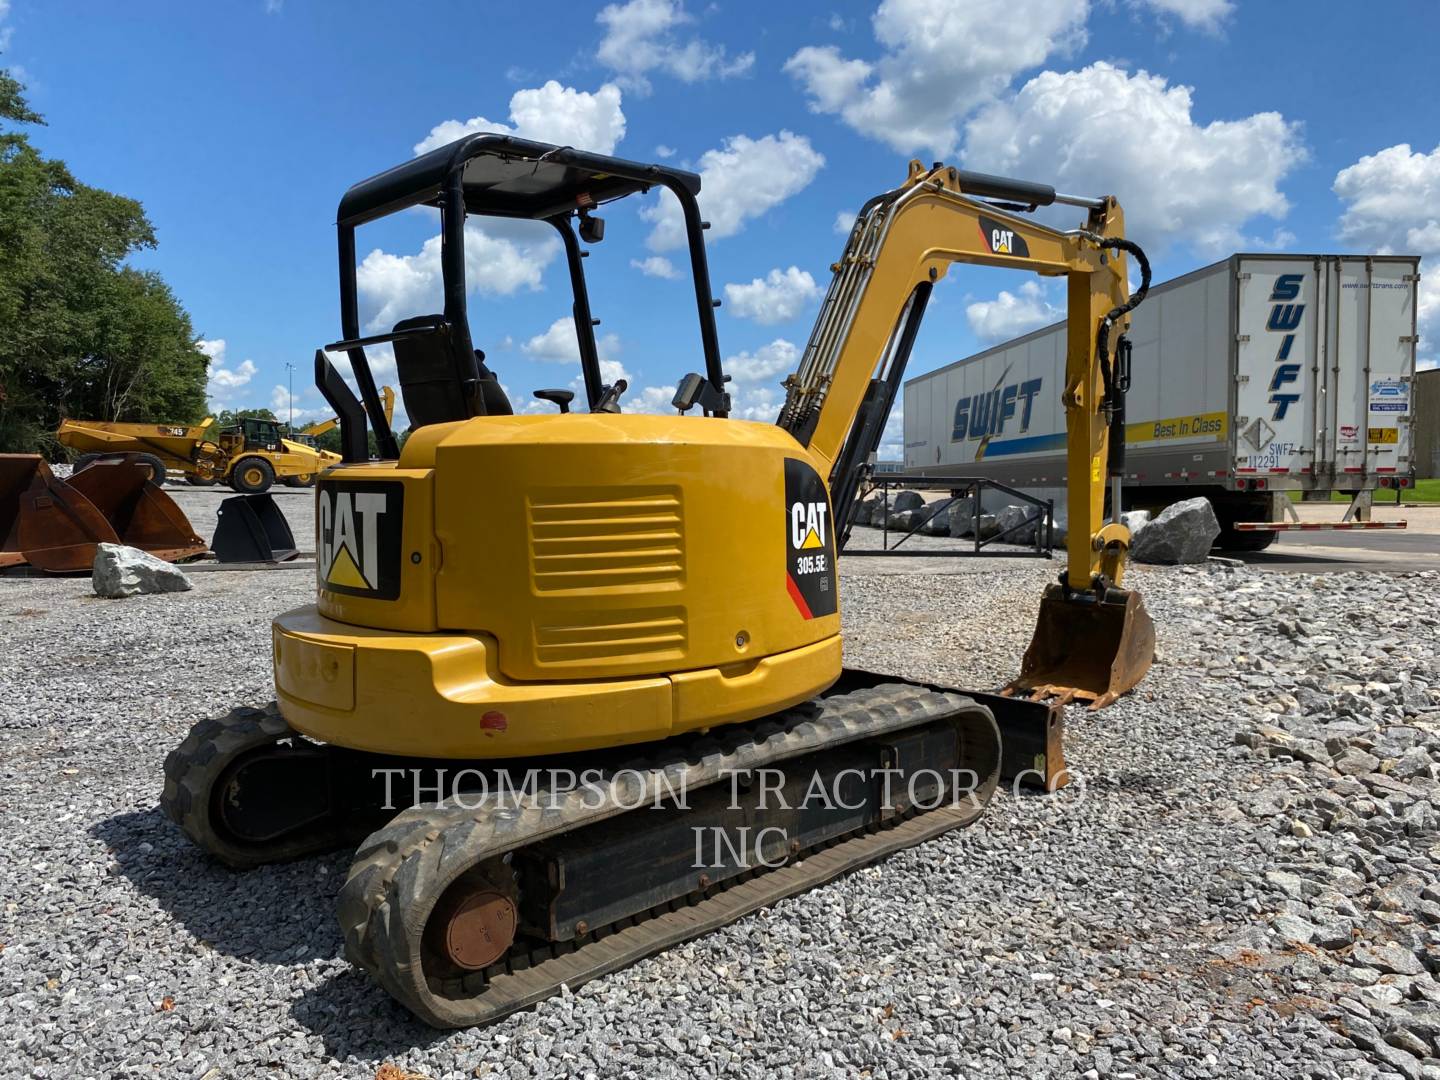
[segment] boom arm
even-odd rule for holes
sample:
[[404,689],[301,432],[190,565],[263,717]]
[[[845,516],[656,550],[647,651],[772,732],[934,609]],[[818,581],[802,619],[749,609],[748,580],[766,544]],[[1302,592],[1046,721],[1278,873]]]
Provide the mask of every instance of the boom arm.
[[[1101,331],[1112,344],[1128,324],[1129,298],[1126,251],[1139,249],[1124,241],[1123,212],[1113,197],[1090,200],[1055,195],[1051,188],[965,173],[939,164],[928,170],[913,160],[906,184],[867,203],[854,226],[797,371],[786,379],[787,398],[778,422],[828,465],[835,521],[846,522],[865,461],[877,445],[931,289],[954,262],[972,263],[1067,277],[1069,330],[1063,402],[1066,406],[1069,516],[1066,585],[1075,591],[1119,586],[1130,533],[1117,522],[1103,523],[1109,413],[1116,405],[1109,362],[1096,348]],[[1064,233],[1030,221],[1000,206],[975,201],[968,192],[1037,204],[1065,200],[1090,207],[1085,229]]]
[[[315,422],[300,430],[299,434],[308,436],[317,437],[326,433],[338,426],[341,422],[340,417],[336,416],[324,420]],[[395,397],[395,392],[393,388],[387,385],[380,388],[380,394],[382,399],[383,409],[387,424],[393,421]]]

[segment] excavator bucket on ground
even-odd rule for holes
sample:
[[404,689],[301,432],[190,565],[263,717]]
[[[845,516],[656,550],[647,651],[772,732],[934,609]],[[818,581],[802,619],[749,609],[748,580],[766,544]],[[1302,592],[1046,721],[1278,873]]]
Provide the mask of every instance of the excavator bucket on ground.
[[295,557],[298,553],[292,530],[272,496],[263,494],[241,495],[223,500],[218,510],[219,520],[211,545],[218,561],[225,563],[252,562],[281,562]]
[[174,561],[205,552],[209,546],[195,531],[185,515],[162,487],[153,482],[150,466],[139,460],[139,455],[127,455],[120,459],[99,461],[72,475],[67,484],[92,503],[111,525],[122,544],[138,548],[168,561]]
[[99,543],[120,543],[135,546],[170,561],[208,549],[178,507],[160,488],[150,482],[147,467],[128,461],[93,466],[67,481],[56,478],[40,455],[0,455],[0,568],[25,564],[56,574],[90,569]]
[[38,455],[0,454],[0,532],[5,536],[0,552],[0,568],[28,563],[41,569],[61,572],[90,565],[98,542],[118,542],[118,536],[102,513],[83,495],[53,476],[47,463]]
[[1155,628],[1138,591],[1109,588],[1102,600],[1091,593],[1069,593],[1059,584],[1050,586],[1043,597],[1033,638],[1023,657],[1020,675],[1005,688],[1005,695],[1021,694],[1038,700],[1055,699],[1062,705],[1074,701],[1088,702],[1092,711],[1103,708],[1140,682],[1152,664],[1155,647]]

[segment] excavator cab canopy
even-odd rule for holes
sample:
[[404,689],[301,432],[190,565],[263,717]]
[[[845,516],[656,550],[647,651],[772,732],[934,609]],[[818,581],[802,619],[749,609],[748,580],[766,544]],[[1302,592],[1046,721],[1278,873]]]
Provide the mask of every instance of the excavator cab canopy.
[[[341,419],[345,461],[367,460],[364,420],[374,429],[382,458],[399,456],[365,353],[367,346],[391,343],[406,409],[413,427],[511,411],[510,403],[475,345],[467,307],[464,223],[469,215],[545,221],[556,229],[564,245],[573,294],[572,307],[588,411],[616,411],[625,383],[603,384],[582,261],[581,241],[597,244],[604,236],[604,222],[593,212],[606,203],[660,186],[673,194],[680,203],[688,242],[706,371],[681,381],[689,396],[684,400],[718,416],[728,413],[703,236],[705,226],[696,201],[702,181],[695,173],[496,134],[473,134],[353,185],[341,200],[337,215],[343,340],[327,346],[316,357],[316,383]],[[435,207],[441,214],[441,263],[444,297],[443,312],[402,319],[387,333],[361,337],[356,284],[356,228],[414,206]],[[323,354],[346,351],[360,389],[363,410]],[[545,400],[558,400],[547,390]]]

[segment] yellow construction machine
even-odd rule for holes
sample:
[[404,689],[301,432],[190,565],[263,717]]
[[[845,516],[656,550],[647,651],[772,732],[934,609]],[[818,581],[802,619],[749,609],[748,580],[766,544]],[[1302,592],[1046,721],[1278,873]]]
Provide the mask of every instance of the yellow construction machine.
[[[236,867],[333,848],[368,827],[337,903],[348,957],[423,1020],[442,1027],[484,1023],[891,853],[976,820],[1002,775],[1053,774],[1059,710],[1036,697],[1110,702],[1144,676],[1154,633],[1137,595],[1120,589],[1127,530],[1102,518],[1110,431],[1122,431],[1128,310],[1127,255],[1142,261],[1114,198],[1070,198],[1043,186],[913,163],[904,183],[862,207],[776,423],[732,418],[714,318],[696,174],[487,133],[464,138],[351,187],[338,207],[342,340],[316,352],[317,383],[341,420],[345,460],[317,485],[317,602],[279,615],[272,624],[276,703],[200,722],[166,761],[163,807],[197,844]],[[1068,283],[1069,551],[1065,572],[1041,602],[1040,623],[1009,697],[922,684],[843,668],[836,539],[865,477],[934,285],[957,261],[1065,277]],[[580,249],[603,238],[602,204],[655,188],[678,199],[688,240],[704,368],[678,379],[672,416],[625,413],[625,382],[603,383]],[[537,390],[556,412],[517,416],[474,339],[466,307],[465,219],[484,215],[545,221],[558,231],[569,270],[584,392]],[[361,336],[355,277],[356,228],[419,204],[441,210],[444,312],[407,318],[386,333]],[[399,453],[365,354],[390,342],[412,433]],[[1022,212],[1057,201],[1082,206],[1084,225],[1066,233],[1037,224]],[[359,401],[326,354],[348,356]],[[383,460],[367,460],[367,417]]]
[[283,436],[277,421],[248,417],[212,436],[213,418],[209,416],[196,425],[151,424],[64,419],[55,436],[62,445],[81,452],[75,463],[77,473],[96,463],[116,460],[124,455],[133,455],[151,471],[153,481],[163,485],[169,470],[181,471],[192,486],[208,486],[223,481],[242,494],[257,494],[268,490],[277,480],[290,487],[309,487],[323,470],[342,461],[340,456]]

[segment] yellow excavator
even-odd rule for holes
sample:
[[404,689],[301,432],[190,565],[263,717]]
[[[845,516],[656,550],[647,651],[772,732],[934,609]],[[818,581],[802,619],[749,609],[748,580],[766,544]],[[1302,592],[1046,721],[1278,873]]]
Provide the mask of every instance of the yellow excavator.
[[[1120,588],[1128,532],[1103,516],[1106,472],[1117,472],[1127,358],[1128,256],[1145,265],[1114,198],[1058,196],[1051,187],[912,163],[904,183],[864,204],[775,424],[733,418],[716,332],[695,173],[484,133],[430,152],[351,187],[338,207],[342,339],[315,353],[317,384],[340,418],[345,460],[317,483],[317,602],[279,615],[272,624],[276,702],[200,722],[165,761],[164,809],[200,847],[241,868],[361,841],[337,905],[348,957],[425,1022],[446,1028],[486,1023],[850,870],[976,820],[999,782],[1055,757],[1056,699],[1110,703],[1142,678],[1153,655],[1153,628],[1137,594]],[[1008,695],[970,692],[843,668],[836,543],[863,482],[935,283],[958,261],[1066,277],[1068,284],[1069,549],[1065,571],[1041,601],[1039,627]],[[688,241],[704,368],[677,380],[673,416],[625,413],[625,381],[603,383],[581,257],[603,238],[602,204],[657,189],[679,200]],[[556,412],[518,416],[474,341],[466,307],[465,219],[471,215],[529,219],[554,226],[566,252],[584,391],[537,390]],[[355,277],[356,228],[419,204],[441,211],[444,310],[361,336]],[[389,342],[412,431],[401,453],[387,424],[365,350]],[[1084,225],[1063,233],[1023,215],[1059,201],[1084,208]],[[328,357],[348,356],[358,399]],[[367,418],[383,460],[367,460]]]

